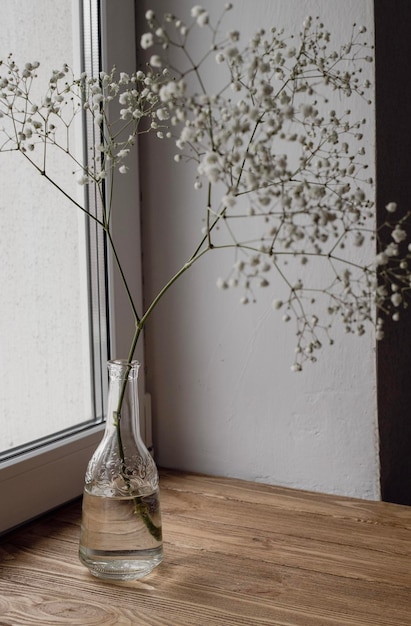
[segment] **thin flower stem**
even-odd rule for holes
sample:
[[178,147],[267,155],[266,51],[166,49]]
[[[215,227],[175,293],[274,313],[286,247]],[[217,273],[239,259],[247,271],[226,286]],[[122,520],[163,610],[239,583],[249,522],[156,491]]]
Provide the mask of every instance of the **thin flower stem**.
[[142,497],[138,496],[134,498],[133,497],[135,514],[139,515],[143,521],[153,538],[158,541],[162,541],[162,527],[155,525],[151,518],[150,511],[148,505],[143,501]]
[[112,237],[110,230],[108,226],[104,226],[104,230],[106,234],[118,269],[125,289],[129,300],[136,323],[139,323],[139,316],[127,281],[115,246]]
[[55,188],[75,206],[79,209],[102,228],[106,230],[105,224],[85,208],[56,183],[54,180],[47,175],[46,171],[42,170],[35,162],[31,160],[25,152],[21,151],[20,152],[38,172],[41,175]]
[[[131,496],[132,488],[131,481],[126,469],[125,455],[121,430],[121,414],[125,396],[126,389],[128,384],[128,375],[130,371],[135,349],[142,327],[137,324],[133,338],[128,357],[120,391],[117,409],[113,414],[113,423],[115,428],[118,452],[121,465],[121,475],[127,488]],[[162,537],[162,531],[161,526],[156,526],[151,518],[149,509],[140,496],[133,496],[134,512],[140,516],[148,531],[157,541],[161,541]]]
[[[20,151],[40,174],[46,178],[52,185],[78,208],[82,210],[88,217],[92,219],[103,229],[106,234],[124,286],[130,302],[136,322],[136,328],[131,345],[127,361],[127,368],[121,389],[117,410],[113,415],[113,422],[116,432],[117,445],[121,467],[121,475],[128,489],[131,490],[131,482],[126,472],[125,457],[121,431],[121,412],[128,380],[128,373],[130,369],[138,339],[143,326],[139,324],[139,318],[118,254],[108,226],[85,209],[66,192],[53,180],[34,162],[29,158],[25,152]],[[157,541],[161,541],[162,532],[160,527],[156,526],[152,520],[146,505],[139,496],[134,496],[133,500],[135,513],[139,515],[150,533]]]
[[[143,327],[153,310],[161,299],[172,285],[198,260],[207,252],[210,251],[210,248],[206,248],[201,251],[198,249],[201,247],[201,243],[195,252],[190,258],[170,280],[166,284],[160,291],[154,299],[143,316],[141,318],[140,322],[140,326]],[[206,237],[201,240],[205,242]]]
[[[210,248],[206,248],[200,252],[196,251],[190,258],[188,262],[184,264],[176,274],[172,277],[160,291],[150,305],[144,314],[140,319],[136,315],[136,327],[131,344],[127,360],[127,373],[130,370],[138,340],[146,322],[154,309],[168,290],[191,266],[195,262],[201,258]],[[125,376],[120,393],[119,400],[115,416],[115,421],[119,446],[120,459],[124,468],[124,453],[121,438],[120,424],[121,418],[121,411],[127,385],[127,376]],[[121,270],[121,274],[123,281],[128,293],[130,293],[128,289],[127,283],[115,250],[114,242],[111,241],[112,247]]]
[[[125,459],[124,450],[121,433],[121,412],[128,380],[128,373],[131,368],[131,364],[140,334],[147,320],[156,306],[168,290],[179,278],[183,274],[190,268],[192,264],[204,255],[209,249],[207,248],[191,257],[189,261],[183,265],[177,273],[169,280],[150,305],[145,313],[137,323],[126,364],[127,369],[124,377],[120,393],[117,409],[113,416],[117,439],[119,452],[119,456],[122,466],[122,476],[127,486],[131,485],[125,471]],[[113,248],[115,249],[114,243]],[[125,278],[124,283],[126,284]]]

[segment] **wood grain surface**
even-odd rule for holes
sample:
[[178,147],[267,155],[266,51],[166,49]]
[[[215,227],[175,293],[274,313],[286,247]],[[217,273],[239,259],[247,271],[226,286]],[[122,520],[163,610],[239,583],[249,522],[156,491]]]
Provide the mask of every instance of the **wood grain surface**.
[[255,625],[304,626],[411,626],[411,507],[322,495],[235,480],[163,471],[161,475],[161,497],[165,543],[165,560],[153,573],[141,581],[118,583],[106,582],[93,578],[77,559],[81,502],[77,501],[0,538],[0,626],[58,626],[62,624],[82,626],[251,626]]

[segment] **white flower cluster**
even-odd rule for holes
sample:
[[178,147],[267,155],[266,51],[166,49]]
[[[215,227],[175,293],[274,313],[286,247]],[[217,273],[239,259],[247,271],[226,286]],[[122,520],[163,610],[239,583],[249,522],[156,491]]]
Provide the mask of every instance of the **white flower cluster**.
[[[401,287],[388,294],[379,286],[377,271],[399,255],[399,247],[408,237],[403,223],[393,224],[390,243],[382,247],[376,260],[366,257],[377,234],[373,226],[373,179],[368,175],[363,128],[367,121],[353,119],[348,103],[350,98],[360,98],[368,102],[369,81],[362,78],[364,66],[372,60],[367,43],[364,39],[365,27],[354,27],[351,39],[337,51],[333,47],[330,34],[320,20],[307,17],[297,40],[274,28],[270,32],[258,31],[244,47],[238,30],[223,34],[211,25],[210,16],[199,5],[192,8],[190,24],[168,13],[161,22],[151,10],[146,16],[149,30],[142,38],[142,48],[155,47],[163,66],[175,68],[160,89],[160,99],[168,114],[178,152],[175,160],[197,162],[195,189],[206,189],[207,197],[214,200],[211,207],[207,201],[203,244],[210,249],[232,246],[235,252],[235,262],[231,270],[216,281],[219,288],[241,287],[243,304],[255,300],[255,288],[270,286],[270,271],[275,269],[285,283],[289,297],[274,300],[274,309],[281,309],[284,322],[294,318],[297,323],[297,345],[294,369],[299,370],[305,360],[314,361],[324,335],[329,342],[332,322],[341,319],[346,330],[362,336],[366,324],[375,319],[375,305],[382,310],[395,306],[394,320],[403,301]],[[208,53],[197,59],[191,45],[201,34],[188,36],[197,26],[209,33]],[[331,92],[338,92],[344,107],[324,113]],[[316,284],[318,263],[329,266],[325,285]],[[210,74],[221,77],[217,88],[207,86]],[[179,71],[173,53],[176,49],[185,62]],[[378,317],[377,337],[382,337],[382,321]],[[404,258],[399,265],[409,278]],[[326,310],[326,319],[319,320],[319,311]],[[391,202],[386,209],[392,213],[396,206]]]
[[[387,220],[377,232],[374,225],[373,181],[368,173],[364,135],[365,119],[353,119],[349,104],[352,97],[368,101],[369,80],[363,78],[365,65],[371,61],[363,27],[354,27],[351,39],[336,52],[330,35],[319,19],[306,18],[298,38],[289,37],[281,30],[259,31],[243,46],[239,31],[219,32],[222,18],[233,6],[228,2],[215,28],[208,12],[198,4],[192,8],[187,22],[167,12],[160,20],[152,10],[146,13],[148,32],[141,37],[141,48],[148,53],[146,68],[131,75],[113,70],[95,77],[74,78],[68,65],[52,73],[44,97],[38,102],[32,94],[40,63],[36,61],[19,68],[11,55],[0,63],[0,153],[19,151],[58,188],[58,183],[49,177],[48,162],[54,148],[66,155],[81,184],[95,184],[104,205],[102,222],[89,213],[107,233],[109,245],[115,250],[110,229],[111,204],[106,202],[104,181],[116,172],[127,174],[127,158],[138,134],[153,131],[157,138],[175,140],[175,160],[195,165],[193,185],[200,195],[198,205],[204,208],[201,233],[193,255],[159,293],[147,312],[139,317],[132,301],[137,337],[155,305],[183,272],[208,251],[233,248],[234,264],[216,280],[221,289],[240,287],[242,303],[254,302],[258,288],[275,288],[273,307],[285,321],[296,320],[297,344],[293,369],[298,372],[306,361],[313,361],[324,340],[332,343],[332,326],[337,319],[349,333],[364,334],[367,324],[376,322],[376,337],[382,338],[385,318],[397,321],[408,300],[411,287],[411,251],[407,230],[409,215],[397,217],[396,203],[387,203]],[[83,163],[72,149],[71,132],[84,113],[94,122],[100,142]],[[190,46],[201,37],[210,37],[198,58]],[[341,105],[328,106],[331,93]],[[273,273],[281,278],[281,285],[271,279]],[[378,252],[374,259],[371,249],[377,244]],[[88,213],[72,196],[73,203]],[[193,29],[201,29],[194,38]],[[126,276],[122,275],[128,293]]]
[[[51,146],[64,151],[71,160],[80,184],[100,183],[116,169],[121,173],[128,171],[125,161],[138,134],[158,125],[160,103],[152,88],[154,84],[161,85],[164,76],[151,70],[146,73],[140,71],[131,75],[113,70],[109,73],[101,72],[98,77],[89,77],[85,73],[75,79],[67,64],[59,71],[53,71],[41,101],[36,101],[32,95],[34,82],[38,75],[40,63],[27,63],[21,70],[11,56],[0,62],[0,152],[19,150],[27,155],[35,150],[38,154],[31,157],[45,175],[47,166],[44,156]],[[84,163],[80,163],[71,151],[71,141],[75,126],[75,121],[84,111],[91,117],[101,133],[101,143],[97,146],[94,156]]]
[[400,309],[407,308],[411,289],[411,245],[409,241],[406,226],[410,219],[411,213],[407,213],[396,221],[393,215],[398,210],[395,202],[389,202],[385,208],[388,214],[386,221],[378,230],[380,251],[375,258],[375,266],[378,277],[378,284],[376,290],[376,301],[378,309],[377,328],[377,339],[382,339],[384,335],[383,325],[386,318],[398,322],[400,318]]

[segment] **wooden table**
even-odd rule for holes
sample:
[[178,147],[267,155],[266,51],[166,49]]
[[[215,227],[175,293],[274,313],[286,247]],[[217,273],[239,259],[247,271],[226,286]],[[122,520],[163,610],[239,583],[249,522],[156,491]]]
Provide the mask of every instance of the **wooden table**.
[[77,556],[80,518],[80,501],[74,502],[0,539],[0,626],[52,625],[105,626],[241,626],[266,625],[297,626],[411,626],[411,507],[322,495],[229,479],[215,478],[164,471],[161,478],[163,519],[165,539],[165,561],[143,581],[110,583],[93,578],[80,563]]

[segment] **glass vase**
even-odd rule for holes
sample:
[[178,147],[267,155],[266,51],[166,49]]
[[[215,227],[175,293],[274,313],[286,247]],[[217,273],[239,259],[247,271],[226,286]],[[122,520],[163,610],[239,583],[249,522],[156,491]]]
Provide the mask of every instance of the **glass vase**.
[[151,455],[141,439],[139,425],[139,411],[137,385],[139,363],[117,360],[108,362],[109,385],[106,429],[102,440],[89,462],[85,479],[79,554],[80,560],[95,576],[106,579],[129,580],[141,578],[153,570],[162,560],[162,541],[158,478],[157,468]]

